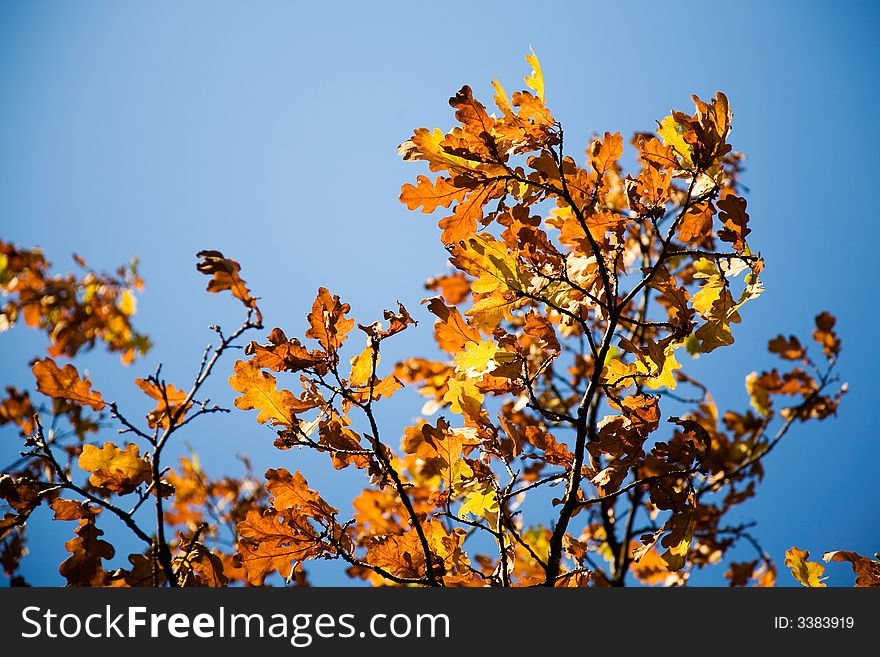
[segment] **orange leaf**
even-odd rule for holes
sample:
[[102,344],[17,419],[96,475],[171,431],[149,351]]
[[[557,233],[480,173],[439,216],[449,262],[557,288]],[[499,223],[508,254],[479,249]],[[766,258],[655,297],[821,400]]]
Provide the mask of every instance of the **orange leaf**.
[[32,370],[37,382],[37,389],[44,394],[54,398],[65,399],[81,405],[88,405],[96,411],[104,409],[105,403],[100,392],[91,389],[90,381],[81,379],[75,367],[69,363],[61,370],[51,358],[45,358],[34,363]]
[[713,217],[715,209],[711,203],[707,202],[696,205],[689,209],[680,222],[679,229],[678,238],[685,242],[690,242],[708,237],[711,235],[713,223]]
[[267,372],[262,372],[259,366],[251,359],[250,361],[237,361],[234,366],[235,374],[229,378],[229,385],[235,390],[243,394],[234,400],[235,406],[243,410],[259,410],[257,421],[261,424],[271,421],[272,425],[282,425],[292,427],[295,414],[308,410],[317,406],[319,402],[299,399],[287,390],[276,390],[276,378]]
[[438,177],[433,184],[427,176],[418,175],[417,180],[417,187],[410,184],[404,184],[399,198],[401,202],[405,203],[410,210],[414,210],[421,206],[423,213],[432,213],[438,206],[447,207],[453,202],[461,200],[468,190],[456,187],[451,183],[449,178]]
[[591,164],[596,172],[601,176],[620,158],[623,152],[622,138],[619,133],[613,133],[605,132],[604,136],[604,140],[595,139],[590,146]]
[[456,308],[447,306],[437,297],[428,301],[428,310],[441,320],[435,324],[435,337],[440,347],[450,353],[455,353],[462,349],[468,342],[481,342],[479,330],[467,324],[462,316]]
[[305,332],[305,337],[317,339],[328,354],[334,352],[340,347],[355,324],[355,320],[345,318],[345,313],[350,312],[350,306],[341,302],[338,295],[331,296],[326,288],[320,287],[308,318],[311,328]]
[[147,378],[135,379],[135,384],[146,394],[158,402],[158,406],[147,415],[148,425],[152,428],[160,427],[166,429],[169,425],[169,418],[175,417],[175,423],[182,422],[186,412],[192,407],[192,403],[187,404],[185,409],[181,410],[188,394],[186,391],[177,389],[173,384],[166,384],[163,389]]

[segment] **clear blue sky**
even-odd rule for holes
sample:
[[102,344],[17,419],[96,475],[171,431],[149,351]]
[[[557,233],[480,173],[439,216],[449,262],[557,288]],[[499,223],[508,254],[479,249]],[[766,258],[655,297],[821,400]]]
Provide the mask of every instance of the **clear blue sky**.
[[[446,268],[434,217],[410,213],[397,200],[400,185],[426,171],[398,159],[395,148],[417,126],[449,128],[452,118],[446,99],[467,82],[485,99],[495,74],[510,91],[521,87],[529,44],[541,58],[551,110],[566,127],[567,142],[586,145],[594,132],[648,130],[672,108],[691,110],[690,95],[728,94],[734,111],[733,145],[745,153],[753,245],[767,258],[766,293],[744,311],[735,346],[694,363],[723,408],[746,406],[743,378],[752,369],[771,366],[765,341],[780,331],[807,335],[815,314],[825,308],[837,315],[845,347],[839,368],[851,387],[836,420],[797,429],[768,459],[766,481],[738,518],[758,521],[757,535],[781,566],[785,550],[793,544],[819,554],[830,549],[880,550],[875,413],[877,244],[873,241],[877,141],[877,10],[869,2],[558,2],[541,11],[535,2],[351,3],[259,2],[28,2],[0,3],[0,219],[3,239],[42,247],[59,268],[68,269],[72,250],[102,269],[139,255],[146,284],[136,320],[157,345],[147,358],[121,373],[116,358],[97,351],[80,359],[100,389],[137,415],[147,408],[131,381],[164,363],[164,373],[179,386],[191,379],[214,321],[236,322],[239,307],[230,299],[202,293],[206,280],[193,269],[197,250],[216,247],[240,261],[251,288],[260,295],[267,324],[299,335],[319,284],[344,296],[361,322],[372,321],[398,298],[424,322],[397,341],[398,353],[430,353],[430,320],[420,307],[423,279]],[[324,491],[334,479],[310,454],[275,451],[270,431],[257,426],[251,413],[208,419],[186,435],[210,472],[236,472],[235,453],[248,453],[259,472],[270,466],[303,469]],[[35,584],[61,584],[56,568],[72,528],[39,513],[29,526],[31,555],[23,572]],[[3,384],[31,385],[24,359],[44,348],[43,337],[22,327],[0,336]],[[403,394],[382,409],[381,420],[394,441],[421,406],[416,396]],[[328,497],[343,507],[360,474],[348,472]],[[12,432],[3,432],[0,453],[4,461],[18,449]],[[212,390],[212,399],[231,403],[224,372]],[[318,583],[342,583],[329,566],[313,569]],[[851,583],[848,565],[833,565],[831,583]],[[720,584],[722,568],[693,581]],[[780,584],[795,584],[781,567]],[[106,518],[108,534],[121,530]]]

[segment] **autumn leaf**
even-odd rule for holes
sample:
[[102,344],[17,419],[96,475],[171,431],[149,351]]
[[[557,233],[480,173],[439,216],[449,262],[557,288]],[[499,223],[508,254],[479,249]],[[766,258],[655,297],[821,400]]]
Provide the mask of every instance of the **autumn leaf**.
[[[352,369],[349,378],[349,385],[353,387],[361,386],[367,383],[373,374],[374,366],[374,349],[369,340],[365,350],[356,356],[352,357],[351,362]],[[375,365],[378,365],[381,354],[375,352]]]
[[875,588],[880,587],[880,561],[874,560],[850,551],[831,551],[824,554],[822,559],[826,562],[849,562],[853,570],[857,577],[854,586],[859,587],[868,587]]
[[295,415],[316,407],[322,400],[309,398],[305,395],[300,399],[287,390],[277,390],[275,377],[267,372],[263,372],[257,364],[252,361],[236,361],[235,366],[235,374],[229,377],[229,385],[235,390],[243,394],[234,400],[235,406],[243,410],[259,410],[257,421],[261,424],[269,422],[273,425],[281,425],[289,427],[293,425]]
[[[689,142],[691,130],[687,124],[682,121],[682,116],[680,112],[666,117],[659,124],[657,133],[663,141],[663,145],[674,150],[681,168],[691,170],[694,166],[692,159],[693,155],[693,149]],[[687,119],[686,114],[683,118]]]
[[92,473],[89,479],[90,484],[99,488],[104,488],[123,495],[131,492],[138,486],[151,480],[151,467],[148,460],[140,456],[138,447],[132,443],[128,443],[123,451],[111,442],[105,442],[103,447],[99,448],[92,445],[85,445],[78,460],[79,467],[88,472]]
[[386,309],[383,313],[383,319],[389,323],[388,329],[384,329],[381,322],[377,321],[370,325],[366,326],[360,324],[357,326],[369,336],[377,341],[382,341],[405,330],[410,326],[415,326],[417,323],[402,304],[398,302],[398,308],[397,312]]
[[472,342],[477,343],[481,341],[479,330],[467,324],[457,309],[446,305],[438,297],[428,301],[428,310],[440,320],[435,324],[435,336],[440,347],[451,353],[455,353],[464,348],[467,343]]
[[471,379],[503,363],[510,362],[515,354],[499,350],[495,340],[490,340],[466,343],[465,349],[455,355],[454,360],[456,371]]
[[265,474],[267,491],[273,496],[272,505],[278,512],[293,512],[320,519],[327,520],[338,512],[324,501],[317,492],[309,488],[306,480],[300,472],[296,471],[292,474],[285,469],[269,469]]
[[296,338],[288,339],[284,332],[279,328],[274,328],[268,337],[268,343],[262,344],[252,341],[245,349],[245,354],[253,357],[253,361],[262,368],[269,369],[278,372],[296,372],[306,369],[313,369],[320,374],[326,373],[327,368],[326,361],[328,355],[318,350],[309,350],[300,343]]
[[448,383],[449,389],[444,398],[445,401],[451,404],[451,412],[464,415],[475,421],[479,419],[482,411],[482,404],[484,396],[478,389],[472,379],[466,379],[462,381],[457,379],[450,379]]
[[462,189],[452,185],[449,178],[439,177],[432,183],[430,179],[424,176],[417,176],[417,187],[406,183],[402,188],[400,199],[411,211],[421,207],[423,213],[431,213],[438,207],[448,207],[451,203],[461,200],[468,191],[466,188]]
[[158,402],[158,406],[147,414],[148,425],[152,428],[168,428],[172,417],[175,423],[179,423],[184,419],[185,415],[192,407],[192,402],[187,403],[184,407],[188,394],[186,391],[177,389],[173,384],[159,384],[153,379],[140,378],[135,380],[135,384],[146,394]]
[[197,586],[206,587],[223,587],[228,585],[229,579],[224,573],[224,567],[222,559],[215,554],[203,544],[196,542],[192,542],[187,545],[186,550],[175,559],[173,563],[176,569],[179,585],[189,587]]
[[623,152],[623,143],[620,133],[613,133],[605,132],[603,140],[595,139],[590,146],[591,164],[595,171],[601,176],[620,158]]
[[836,359],[840,352],[840,341],[833,328],[837,319],[828,312],[824,311],[815,318],[816,329],[813,332],[813,339],[821,346],[826,357],[830,360]]
[[32,370],[37,382],[37,389],[44,394],[57,399],[65,399],[81,405],[86,405],[97,411],[103,410],[105,404],[100,392],[91,389],[91,382],[81,379],[75,367],[69,363],[60,369],[51,358],[45,358],[34,363]]
[[810,555],[809,551],[800,550],[794,546],[786,552],[785,565],[790,568],[794,578],[805,587],[825,587],[826,585],[822,580],[822,576],[824,572],[824,566],[818,563],[808,561]]
[[240,538],[238,546],[240,563],[245,569],[248,583],[255,585],[262,585],[268,575],[277,572],[286,580],[293,576],[295,566],[309,559],[316,558],[327,553],[330,548],[321,539],[319,535],[304,516],[290,516],[270,509],[262,513],[256,510],[249,511],[246,518],[237,526]]
[[693,206],[684,215],[679,224],[679,229],[678,238],[685,242],[691,242],[707,238],[711,235],[715,208],[711,203],[707,202]]
[[425,284],[425,288],[431,290],[440,291],[444,302],[448,304],[454,306],[464,301],[470,293],[470,282],[462,271],[431,278]]
[[389,535],[369,538],[366,545],[367,550],[366,557],[368,562],[386,570],[396,577],[417,579],[422,577],[425,567],[425,555],[417,533],[413,530],[400,535]]
[[542,347],[552,352],[558,353],[561,349],[555,330],[549,321],[543,316],[537,313],[529,313],[526,317],[525,324],[523,328],[524,333],[539,340]]
[[718,231],[718,236],[721,240],[732,244],[734,249],[737,253],[745,253],[747,249],[745,238],[751,231],[747,226],[750,217],[746,211],[746,199],[730,194],[718,201],[718,207],[720,211],[719,218],[725,226]]
[[782,358],[786,360],[799,360],[805,358],[806,351],[796,336],[790,336],[787,338],[781,334],[770,340],[768,344],[768,350],[772,353],[778,354]]
[[50,507],[54,512],[54,520],[65,520],[63,521],[78,520],[87,517],[93,513],[88,504],[74,500],[59,498],[50,501]]
[[530,54],[526,55],[526,60],[533,68],[530,74],[525,80],[526,85],[535,91],[542,104],[545,100],[544,93],[544,81],[541,67],[537,57],[532,49],[530,49]]
[[489,481],[485,481],[480,484],[467,488],[462,498],[462,504],[459,508],[459,516],[464,517],[468,515],[489,520],[494,520],[497,516],[499,509],[498,497],[496,491]]
[[59,567],[60,574],[66,578],[68,586],[102,586],[105,582],[106,575],[102,565],[102,560],[108,560],[114,557],[115,551],[112,545],[100,538],[104,532],[96,527],[93,516],[89,516],[80,521],[75,538],[65,543],[65,549],[72,554]]
[[201,259],[196,267],[198,271],[212,277],[207,286],[207,291],[213,293],[228,290],[248,308],[254,311],[257,316],[257,323],[262,323],[262,316],[255,299],[239,274],[241,268],[238,262],[225,257],[219,250],[204,250],[197,253],[197,257]]
[[327,353],[333,353],[340,348],[349,333],[355,326],[355,320],[345,318],[345,314],[350,311],[350,306],[341,302],[339,296],[331,295],[326,288],[320,287],[308,318],[310,329],[306,331],[305,337],[317,340]]

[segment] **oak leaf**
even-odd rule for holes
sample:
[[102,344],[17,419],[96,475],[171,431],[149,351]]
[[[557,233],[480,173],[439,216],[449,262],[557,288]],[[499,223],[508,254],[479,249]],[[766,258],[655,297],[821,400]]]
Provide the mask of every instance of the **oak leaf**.
[[310,329],[306,331],[305,336],[317,340],[327,353],[332,353],[339,349],[345,340],[348,333],[355,327],[355,321],[344,316],[350,309],[349,304],[342,303],[338,295],[331,295],[326,288],[320,287],[308,318]]
[[805,587],[827,587],[822,578],[825,568],[821,564],[808,561],[810,555],[809,551],[801,550],[793,546],[786,552],[785,565],[789,567],[795,579]]
[[262,323],[262,316],[257,304],[257,300],[252,295],[245,282],[240,276],[240,264],[234,260],[225,257],[219,250],[204,250],[197,253],[197,257],[202,260],[195,266],[199,272],[212,277],[207,286],[207,292],[214,293],[229,290],[233,296],[241,301],[243,305],[256,313],[258,323]]
[[432,213],[438,206],[447,207],[455,201],[460,201],[469,190],[465,188],[459,188],[451,184],[451,179],[440,176],[432,183],[428,177],[419,175],[417,179],[417,185],[404,184],[400,196],[400,200],[407,205],[408,209],[413,210],[421,207],[423,213]]
[[122,495],[132,492],[138,486],[151,480],[151,469],[150,462],[145,458],[140,456],[138,447],[132,443],[128,443],[122,451],[113,442],[105,442],[101,448],[88,444],[84,446],[78,460],[79,467],[90,473],[89,481],[93,486],[106,489]]
[[880,587],[880,561],[874,560],[850,551],[831,551],[824,554],[822,559],[826,562],[834,561],[839,562],[845,561],[850,563],[856,576],[855,587],[870,587],[875,588]]
[[184,390],[179,390],[172,384],[165,384],[159,385],[152,379],[140,378],[135,380],[135,384],[146,394],[158,402],[158,406],[147,414],[148,425],[152,428],[168,428],[171,419],[173,418],[175,424],[179,424],[184,418],[185,414],[192,408],[192,402],[188,403],[184,406],[188,393]]
[[80,405],[86,405],[98,412],[106,406],[101,394],[96,390],[92,390],[90,381],[81,379],[75,367],[70,363],[60,369],[50,357],[34,362],[32,370],[37,382],[37,389],[44,394],[57,399],[66,399]]
[[316,407],[322,402],[318,399],[310,398],[307,392],[299,399],[288,390],[277,390],[275,376],[263,371],[252,359],[247,361],[237,361],[234,366],[235,374],[229,377],[229,385],[235,390],[243,394],[234,400],[235,406],[243,410],[259,410],[257,421],[261,424],[269,422],[274,426],[281,425],[289,428],[293,426],[295,415]]
[[101,586],[105,583],[106,575],[102,565],[102,560],[112,559],[115,554],[113,546],[100,538],[103,534],[102,530],[98,529],[94,521],[94,516],[89,516],[80,522],[75,538],[65,543],[65,549],[72,554],[59,567],[60,574],[65,577],[69,586]]
[[719,218],[725,226],[717,232],[718,238],[733,245],[734,250],[741,254],[748,250],[745,239],[751,231],[747,226],[749,218],[746,208],[746,202],[744,198],[729,194],[718,201],[718,207],[720,211]]

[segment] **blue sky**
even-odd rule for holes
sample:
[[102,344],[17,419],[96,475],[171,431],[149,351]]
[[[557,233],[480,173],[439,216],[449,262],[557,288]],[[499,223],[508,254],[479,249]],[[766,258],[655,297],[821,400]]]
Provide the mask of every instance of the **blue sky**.
[[[692,364],[723,408],[745,406],[744,375],[771,364],[765,341],[780,332],[808,335],[814,315],[825,308],[835,314],[845,346],[839,370],[851,387],[836,421],[798,428],[769,458],[760,496],[744,507],[740,518],[759,522],[755,533],[780,564],[790,545],[812,550],[853,549],[867,555],[879,550],[873,381],[877,366],[872,192],[878,151],[876,11],[870,3],[770,2],[559,2],[542,11],[532,2],[356,3],[243,2],[63,3],[32,1],[0,3],[0,213],[3,239],[42,247],[59,268],[68,269],[72,250],[96,267],[108,269],[138,254],[146,284],[136,319],[157,345],[147,358],[121,373],[116,358],[96,351],[79,360],[102,390],[138,415],[147,408],[130,379],[151,372],[159,361],[172,383],[191,381],[212,322],[235,323],[239,309],[232,300],[202,293],[206,280],[193,269],[197,250],[214,247],[239,260],[269,325],[300,335],[317,286],[324,285],[351,303],[355,317],[367,324],[398,299],[425,321],[396,341],[397,354],[430,353],[430,320],[420,306],[423,280],[447,267],[434,217],[409,212],[397,201],[400,185],[426,171],[398,159],[395,148],[417,126],[449,128],[453,119],[446,100],[465,82],[486,100],[493,75],[510,90],[520,88],[530,44],[542,60],[550,108],[566,128],[567,143],[586,145],[594,132],[648,130],[672,108],[691,110],[690,95],[728,94],[734,113],[732,143],[747,155],[744,183],[750,188],[751,244],[767,258],[766,293],[744,310],[735,345]],[[308,454],[274,451],[271,433],[241,412],[225,419],[209,418],[186,435],[209,472],[236,472],[235,453],[248,453],[258,470],[280,466],[312,472],[316,485],[332,473]],[[37,584],[55,584],[69,526],[50,526],[43,514],[32,522],[27,578]],[[23,356],[37,355],[46,342],[34,332],[20,327],[0,336],[3,383],[30,384]],[[403,393],[381,411],[393,441],[418,412],[420,401]],[[359,479],[347,473],[327,497],[342,506]],[[848,566],[829,566],[832,584],[852,582]],[[231,402],[224,372],[212,390],[213,400]],[[13,433],[0,433],[3,460],[17,451]],[[343,583],[324,564],[314,570],[319,583]],[[723,568],[694,581],[719,584]],[[779,583],[795,583],[782,571]]]

